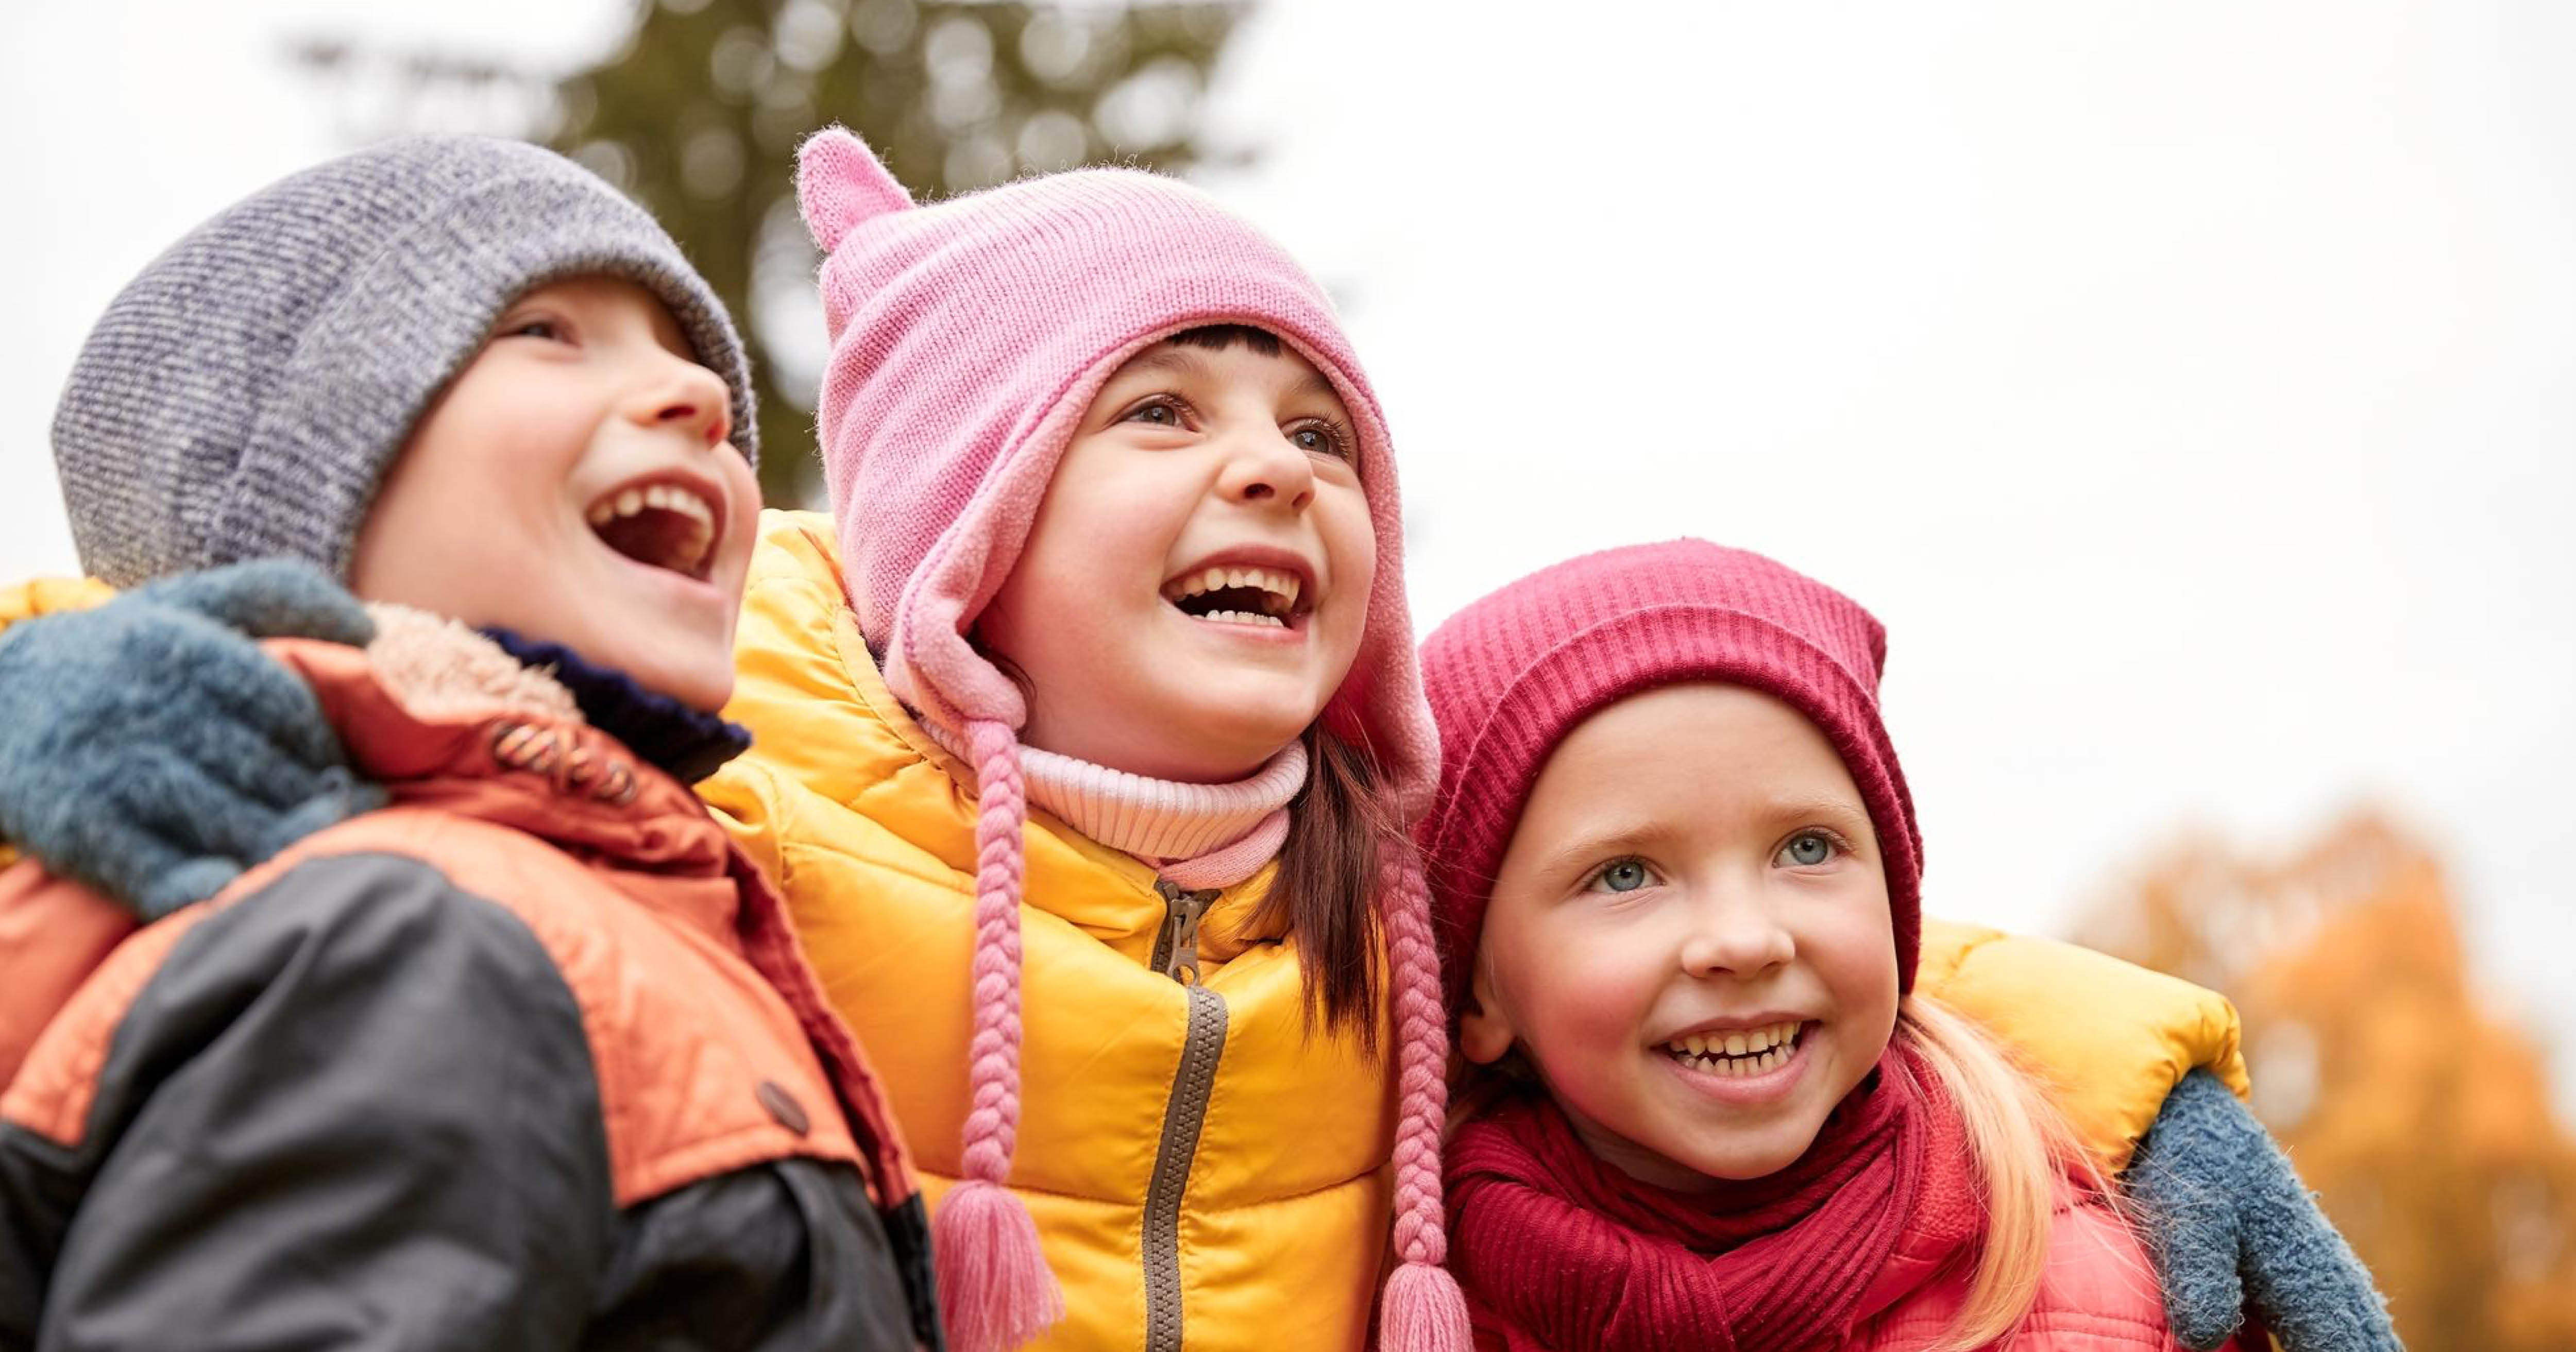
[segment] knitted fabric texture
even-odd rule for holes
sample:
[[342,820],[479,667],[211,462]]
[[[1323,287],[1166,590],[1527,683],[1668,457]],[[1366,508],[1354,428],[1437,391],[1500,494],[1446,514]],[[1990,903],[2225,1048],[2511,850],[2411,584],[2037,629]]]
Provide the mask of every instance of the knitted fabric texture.
[[1884,658],[1883,629],[1870,614],[1841,594],[1759,555],[1688,539],[1586,555],[1532,574],[1466,607],[1425,641],[1422,673],[1445,749],[1438,804],[1420,826],[1452,998],[1461,993],[1495,875],[1538,775],[1555,746],[1587,717],[1628,696],[1670,684],[1709,680],[1747,686],[1787,702],[1826,734],[1857,785],[1883,854],[1901,988],[1912,989],[1919,944],[1922,842],[1910,796],[1878,710],[1877,689]]
[[374,637],[375,623],[355,599],[307,564],[263,560],[169,578],[128,591],[96,609],[27,619],[0,633],[0,837],[153,921],[215,894],[252,866],[304,836],[383,804],[384,790],[357,777],[313,690],[248,639],[283,633],[362,645]]
[[[1089,169],[1033,179],[920,207],[858,138],[832,127],[800,148],[799,208],[825,259],[820,282],[831,349],[818,408],[822,452],[849,602],[892,691],[928,723],[967,745],[980,799],[975,1018],[965,1156],[969,1178],[940,1209],[944,1302],[953,1338],[969,1352],[1014,1344],[1051,1323],[1055,1287],[1023,1280],[1035,1258],[1035,1228],[1004,1189],[1018,1110],[1018,914],[1025,789],[1016,734],[1027,718],[1021,691],[969,642],[972,625],[1019,559],[1056,466],[1097,391],[1126,359],[1178,332],[1214,324],[1244,324],[1273,334],[1325,375],[1352,417],[1377,563],[1360,651],[1321,721],[1374,759],[1390,807],[1409,823],[1428,802],[1438,774],[1435,732],[1420,690],[1404,593],[1400,505],[1389,440],[1378,405],[1322,291],[1280,248],[1196,190],[1149,172]],[[1422,1346],[1465,1348],[1464,1306],[1441,1261],[1437,1141],[1446,1101],[1439,1075],[1447,1044],[1425,891],[1408,860],[1381,891],[1399,1048],[1398,1247],[1404,1262],[1390,1285],[1386,1335],[1428,1329]],[[1009,1250],[1000,1256],[956,1251],[992,1243]]]
[[1708,1189],[1676,1193],[1635,1179],[1593,1154],[1555,1101],[1538,1092],[1521,1096],[1461,1127],[1451,1144],[1450,1211],[1460,1270],[1477,1308],[1480,1331],[1509,1329],[1564,1352],[1655,1352],[1692,1346],[1770,1352],[1841,1345],[1865,1310],[1862,1303],[1902,1241],[1947,1256],[1974,1245],[1984,1219],[1971,1154],[1959,1115],[1920,1053],[1900,1043],[1889,1047],[1872,1076],[1834,1109],[1810,1148],[1788,1167],[1757,1179],[1709,1181]]
[[2288,1349],[2349,1349],[2353,1352],[2394,1352],[2401,1346],[2385,1303],[2367,1269],[2325,1215],[2278,1145],[2225,1085],[2205,1070],[2194,1070],[2171,1092],[2123,1181],[2147,1224],[2140,1231],[2154,1253],[2173,1334],[2188,1349],[2215,1349],[2239,1329],[2245,1310],[2259,1311],[2272,1334]]
[[[1146,777],[1031,748],[1021,748],[1032,800],[1088,837],[1158,865],[1189,863],[1251,838],[1284,837],[1285,808],[1305,784],[1308,767],[1303,743],[1292,742],[1252,775],[1230,784],[1183,783]],[[1185,886],[1229,886],[1251,875],[1250,868],[1221,883],[1198,883],[1177,879]],[[1268,853],[1250,862],[1254,870],[1276,853],[1276,840]]]
[[[1148,777],[1023,745],[1019,752],[1027,799],[1087,837],[1152,864],[1163,878],[1187,889],[1224,888],[1243,882],[1278,855],[1288,830],[1287,806],[1307,782],[1308,757],[1301,741],[1282,749],[1252,775],[1230,784],[1189,783]],[[956,736],[932,724],[925,726],[933,741],[965,763],[972,755]]]
[[397,141],[329,161],[275,183],[216,215],[156,259],[113,301],[86,341],[58,407],[51,437],[66,505],[84,569],[120,587],[187,570],[265,556],[301,557],[345,578],[358,531],[385,473],[436,396],[476,353],[506,305],[531,288],[579,276],[625,277],[651,290],[676,317],[700,361],[724,379],[733,402],[733,439],[747,457],[756,451],[748,363],[724,306],[651,216],[587,170],[541,147],[472,136]]
[[563,644],[525,637],[497,626],[482,633],[515,660],[568,690],[584,721],[615,738],[639,757],[685,784],[697,784],[751,747],[749,730],[643,685],[622,670],[594,665]]

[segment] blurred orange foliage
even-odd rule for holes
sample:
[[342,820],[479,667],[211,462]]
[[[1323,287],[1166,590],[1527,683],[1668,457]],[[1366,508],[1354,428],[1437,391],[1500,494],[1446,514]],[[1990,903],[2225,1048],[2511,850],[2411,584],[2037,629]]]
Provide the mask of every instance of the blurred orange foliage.
[[2192,838],[2172,848],[2087,914],[2078,941],[2227,992],[2243,1013],[2256,1108],[2388,1294],[2401,1333],[2410,1349],[2576,1350],[2576,1143],[2553,1116],[2546,1063],[2530,1039],[2484,1007],[2460,942],[2453,901],[2433,854],[2386,820],[2365,813],[2342,822],[2290,857],[2250,858],[2216,839]]

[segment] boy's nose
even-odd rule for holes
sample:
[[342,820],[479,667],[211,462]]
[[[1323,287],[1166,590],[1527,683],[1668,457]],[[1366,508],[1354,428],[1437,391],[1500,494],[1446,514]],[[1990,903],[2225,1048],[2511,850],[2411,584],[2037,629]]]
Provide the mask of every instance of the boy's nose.
[[632,416],[639,424],[683,427],[711,448],[726,439],[731,429],[730,395],[722,379],[705,367],[672,353],[667,355],[652,380],[641,386],[630,406]]
[[1220,490],[1229,500],[1249,504],[1280,504],[1293,511],[1303,509],[1314,499],[1315,473],[1305,450],[1296,446],[1286,434],[1274,428],[1248,429],[1229,438],[1228,456],[1220,481]]
[[1695,897],[1678,957],[1685,974],[1702,978],[1729,976],[1741,979],[1762,975],[1787,964],[1795,956],[1796,946],[1791,933],[1758,897],[1724,895]]

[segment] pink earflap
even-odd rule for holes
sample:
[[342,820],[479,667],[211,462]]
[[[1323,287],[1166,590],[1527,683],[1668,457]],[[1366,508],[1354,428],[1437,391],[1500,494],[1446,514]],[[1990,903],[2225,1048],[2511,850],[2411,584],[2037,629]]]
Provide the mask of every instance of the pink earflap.
[[891,212],[909,210],[915,205],[911,197],[858,136],[837,125],[822,129],[803,142],[798,151],[797,192],[801,214],[815,243],[826,255],[834,251],[850,230],[863,221]]

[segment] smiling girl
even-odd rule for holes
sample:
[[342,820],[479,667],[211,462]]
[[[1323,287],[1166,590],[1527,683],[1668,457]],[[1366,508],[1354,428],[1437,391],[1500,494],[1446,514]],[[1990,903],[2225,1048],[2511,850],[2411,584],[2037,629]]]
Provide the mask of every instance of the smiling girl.
[[[1920,904],[1922,844],[1911,797],[1877,708],[1883,632],[1849,599],[1762,557],[1689,540],[1590,555],[1535,574],[1469,606],[1429,639],[1422,666],[1444,742],[1443,796],[1424,828],[1464,1057],[1476,1071],[1447,1157],[1453,1264],[1469,1296],[1479,1346],[1496,1352],[1804,1348],[2174,1349],[2161,1292],[2123,1196],[2048,1097],[1974,1025],[1927,992],[1936,947],[1944,992],[1978,993],[1952,937],[1927,942]],[[2153,974],[2068,954],[1992,1012],[2038,1046],[2107,1009],[2123,1020],[2061,1083],[2150,1115],[2169,1086],[2128,1071],[2163,1063],[2158,1024],[2233,1029],[2225,1004]],[[2340,1245],[2309,1209],[2243,1241]],[[2352,1297],[2314,1274],[2263,1293],[2272,1309]],[[2363,1313],[2332,1346],[2392,1346],[2362,1280]]]
[[1038,1335],[1051,1347],[1350,1348],[1365,1343],[1396,1212],[1389,1345],[1415,1348],[1425,1307],[1464,1319],[1438,1260],[1437,1159],[1445,1038],[1424,893],[1403,829],[1427,798],[1437,763],[1410,650],[1393,450],[1373,395],[1321,289],[1267,238],[1187,185],[1130,170],[1073,171],[918,207],[858,140],[834,129],[803,148],[799,198],[826,260],[821,281],[833,349],[818,413],[833,521],[773,514],[750,580],[733,715],[758,733],[760,749],[704,787],[783,885],[830,995],[885,1061],[892,1099],[933,1192],[944,1311],[958,1345],[981,1352]]
[[[1439,1162],[1448,1028],[1424,882],[1408,829],[1431,805],[1442,771],[1409,640],[1393,450],[1376,401],[1321,289],[1271,242],[1185,185],[1133,171],[1074,171],[920,207],[855,139],[833,130],[802,150],[800,206],[827,258],[820,281],[832,347],[818,414],[833,515],[769,514],[749,559],[730,714],[759,738],[701,789],[780,890],[830,1004],[863,1034],[936,1199],[941,1302],[962,1348],[1352,1348],[1455,1352],[1469,1337],[1464,1299],[1445,1273]],[[2193,1065],[2240,1073],[2225,1002],[2090,954],[1992,935],[1925,960],[1926,979],[2059,1075],[2075,1125],[2098,1156],[2123,1158]],[[71,733],[210,778],[302,781],[275,763],[314,744],[294,705],[245,707],[209,683],[215,627],[133,597],[94,617],[62,616],[0,669],[0,747]],[[472,484],[444,485],[445,510],[410,523],[443,561],[473,560],[503,538],[569,543],[604,597],[668,596],[670,614],[579,616],[580,635],[678,689],[713,690],[690,586],[721,579],[747,536],[708,482],[660,474],[574,477],[551,517],[474,501]],[[1608,1112],[1654,1083],[1600,1048],[1643,1037],[1717,1101],[1765,1057],[1816,1055],[1818,1095],[1858,1060],[1880,1017],[1858,1003],[1673,1009],[1635,995],[1628,950],[1564,944],[1583,984],[1518,991],[1512,1035],[1574,1048]],[[14,775],[0,755],[0,813],[18,811],[35,854],[130,841],[146,894],[189,892],[212,854],[233,873],[309,826],[294,798],[268,812],[167,813],[120,834],[81,814],[121,805],[117,790],[76,776]],[[1535,763],[1487,765],[1480,750],[1553,733],[1512,706],[1500,739],[1459,727],[1436,823],[1484,822],[1499,842]],[[162,674],[154,710],[193,731],[174,739],[92,697],[75,673],[132,643],[179,644],[207,658]],[[1736,1164],[1586,1112],[1588,1140],[1644,1169],[1755,1168],[1805,1128],[1795,1113],[1747,1136]],[[1911,970],[1914,854],[1874,815],[1887,855],[1889,945]],[[458,430],[495,448],[552,420],[549,408],[457,405]],[[2217,1207],[2174,1251],[2233,1281],[2236,1213]],[[514,593],[545,582],[507,571],[459,580],[500,625]],[[537,311],[495,338],[540,356],[562,335]],[[1443,873],[1453,897],[1492,878],[1500,850]],[[2236,1326],[2237,1288],[2211,1282],[2210,1320]],[[1652,874],[1637,847],[1609,891]],[[1498,1028],[1475,1024],[1469,1049],[1493,1057]],[[2218,1082],[2196,1074],[2226,1114],[2244,1111]]]

